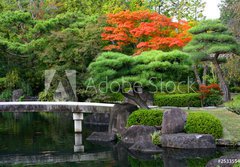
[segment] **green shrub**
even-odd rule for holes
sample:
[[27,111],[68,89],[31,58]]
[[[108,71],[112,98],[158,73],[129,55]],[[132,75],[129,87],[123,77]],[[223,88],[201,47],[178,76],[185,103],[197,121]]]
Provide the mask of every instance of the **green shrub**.
[[39,93],[38,98],[39,101],[54,101],[54,92],[53,91],[49,91],[47,92],[43,91]]
[[128,119],[127,126],[129,127],[133,125],[138,125],[155,126],[160,126],[162,123],[163,111],[159,110],[152,110],[140,109],[136,111],[135,111],[130,115]]
[[240,87],[231,87],[230,90],[232,93],[240,93]]
[[17,70],[13,70],[13,71],[7,73],[6,76],[6,80],[5,85],[6,83],[5,87],[9,89],[13,89],[16,88],[16,87],[19,83],[20,82],[20,78]]
[[235,100],[225,103],[225,105],[229,111],[233,112],[239,115],[240,115],[240,95],[237,96],[233,99]]
[[29,96],[33,95],[33,92],[31,87],[29,83],[22,81],[21,81],[19,85],[22,90],[23,90],[24,94],[24,95]]
[[188,94],[155,94],[154,99],[154,104],[158,106],[168,106],[185,107],[200,107],[201,105],[200,94],[196,93],[190,93]]
[[223,104],[223,100],[222,95],[216,94],[218,93],[213,93],[214,92],[216,91],[212,90],[212,94],[211,94],[206,98],[204,100],[204,106],[218,106],[222,104]]
[[0,78],[0,90],[1,90],[5,89],[6,83],[5,85],[6,81],[6,78]]
[[5,89],[5,90],[1,92],[0,96],[0,100],[8,101],[11,100],[12,96],[12,90],[10,89]]
[[160,138],[161,136],[160,131],[156,131],[152,134],[151,135],[152,143],[155,145],[160,145],[161,143]]
[[188,114],[187,121],[185,127],[185,131],[188,133],[193,133],[206,134],[210,134],[214,136],[215,138],[219,138],[222,137],[223,133],[223,128],[221,123],[219,119],[208,113],[200,112],[193,112]]
[[175,90],[172,92],[170,93],[173,94],[182,94],[193,93],[197,92],[197,87],[195,86],[191,86],[190,88],[190,85],[178,83],[174,83],[176,84]]
[[214,84],[206,85],[200,85],[199,92],[201,96],[200,97],[204,106],[217,106],[223,103],[223,101],[221,89],[219,85],[220,84],[212,83]]

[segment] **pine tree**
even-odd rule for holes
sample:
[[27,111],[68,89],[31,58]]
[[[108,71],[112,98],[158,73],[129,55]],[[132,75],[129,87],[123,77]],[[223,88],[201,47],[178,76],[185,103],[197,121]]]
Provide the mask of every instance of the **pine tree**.
[[[88,69],[90,74],[90,76],[87,82],[87,89],[93,87],[105,93],[110,92],[110,93],[119,92],[124,96],[132,100],[142,108],[148,108],[146,102],[141,98],[140,93],[148,91],[152,92],[168,90],[171,90],[173,84],[167,84],[168,81],[176,81],[181,79],[181,76],[187,75],[189,68],[188,59],[188,55],[184,53],[179,51],[165,52],[155,50],[155,51],[142,52],[139,56],[134,56],[134,57],[119,53],[115,52],[104,52],[97,58],[95,62],[91,63]],[[132,90],[133,94],[129,93],[129,90]]]
[[216,71],[220,84],[222,90],[224,94],[224,101],[228,101],[231,99],[229,89],[224,77],[223,72],[220,66],[220,62],[221,58],[222,57],[226,54],[233,53],[239,53],[238,47],[239,47],[235,39],[228,30],[226,26],[222,24],[219,20],[206,20],[201,22],[196,26],[190,29],[189,32],[193,34],[193,38],[191,42],[186,46],[184,47],[184,51],[190,53],[191,57],[194,61],[211,61],[215,67]]

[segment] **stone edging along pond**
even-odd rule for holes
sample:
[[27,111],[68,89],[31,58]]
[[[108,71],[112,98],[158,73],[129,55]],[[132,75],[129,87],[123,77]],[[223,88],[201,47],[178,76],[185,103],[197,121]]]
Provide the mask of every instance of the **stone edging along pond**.
[[[238,147],[240,146],[240,140],[239,142],[222,139],[216,139],[215,141],[213,137],[208,137],[204,134],[194,134],[192,135],[184,133],[184,127],[186,120],[187,116],[185,112],[179,108],[170,107],[164,113],[163,120],[161,128],[152,126],[154,129],[149,131],[147,127],[141,126],[141,128],[134,127],[136,128],[130,133],[129,131],[130,136],[133,133],[135,138],[140,135],[140,139],[136,139],[136,142],[142,140],[143,145],[143,138],[149,138],[145,141],[151,142],[151,135],[153,132],[161,130],[161,135],[168,134],[176,134],[175,136],[181,134],[182,140],[190,141],[194,140],[195,144],[203,145],[204,138],[208,138],[213,144],[217,146]],[[87,139],[94,141],[94,140],[101,141],[111,141],[116,140],[118,134],[119,139],[124,142],[124,136],[128,138],[130,137],[126,135],[129,130],[132,129],[131,127],[127,128],[126,127],[128,117],[131,113],[137,109],[135,105],[124,103],[126,104],[116,104],[113,109],[114,112],[110,114],[111,119],[109,125],[108,132],[99,134],[97,132],[92,135]],[[145,134],[134,134],[137,129],[142,129],[139,131],[145,131]],[[176,138],[172,135],[166,137]],[[194,137],[194,135],[197,136],[198,137]],[[131,143],[134,144],[135,142]]]

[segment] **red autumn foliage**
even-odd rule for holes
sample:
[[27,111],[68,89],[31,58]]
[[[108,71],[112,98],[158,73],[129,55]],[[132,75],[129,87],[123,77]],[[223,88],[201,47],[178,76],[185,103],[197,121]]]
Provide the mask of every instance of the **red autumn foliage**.
[[207,86],[205,85],[200,85],[199,90],[200,94],[201,94],[200,98],[203,99],[204,99],[213,93],[217,93],[216,92],[220,95],[222,95],[221,89],[219,85],[217,84],[212,84]]
[[104,28],[104,32],[102,34],[102,39],[111,42],[111,45],[106,46],[103,50],[111,50],[115,49],[117,50],[121,50],[125,47],[132,47],[135,54],[139,54],[144,51],[151,50],[162,50],[166,51],[177,48],[180,48],[186,45],[191,39],[191,35],[186,31],[191,28],[187,21],[183,21],[173,22],[172,19],[154,12],[146,11],[133,11],[135,12],[127,11],[123,11],[116,14],[111,14],[107,15],[107,20],[108,26]]

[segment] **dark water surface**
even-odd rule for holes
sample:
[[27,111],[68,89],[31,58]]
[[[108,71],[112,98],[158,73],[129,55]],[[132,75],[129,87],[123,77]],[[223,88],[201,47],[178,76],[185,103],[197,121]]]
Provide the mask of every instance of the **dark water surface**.
[[72,113],[43,113],[0,113],[0,167],[11,166],[17,167],[30,166],[53,167],[71,167],[80,166],[89,167],[87,166],[96,167],[155,167],[203,167],[210,160],[235,151],[237,150],[223,148],[219,148],[216,150],[184,150],[168,149],[162,150],[162,153],[155,155],[148,155],[133,153],[129,152],[121,143],[108,143],[94,144],[85,140],[93,131],[106,131],[108,126],[84,125],[83,130],[82,137],[84,149],[83,153],[74,153],[75,136],[73,128]]

